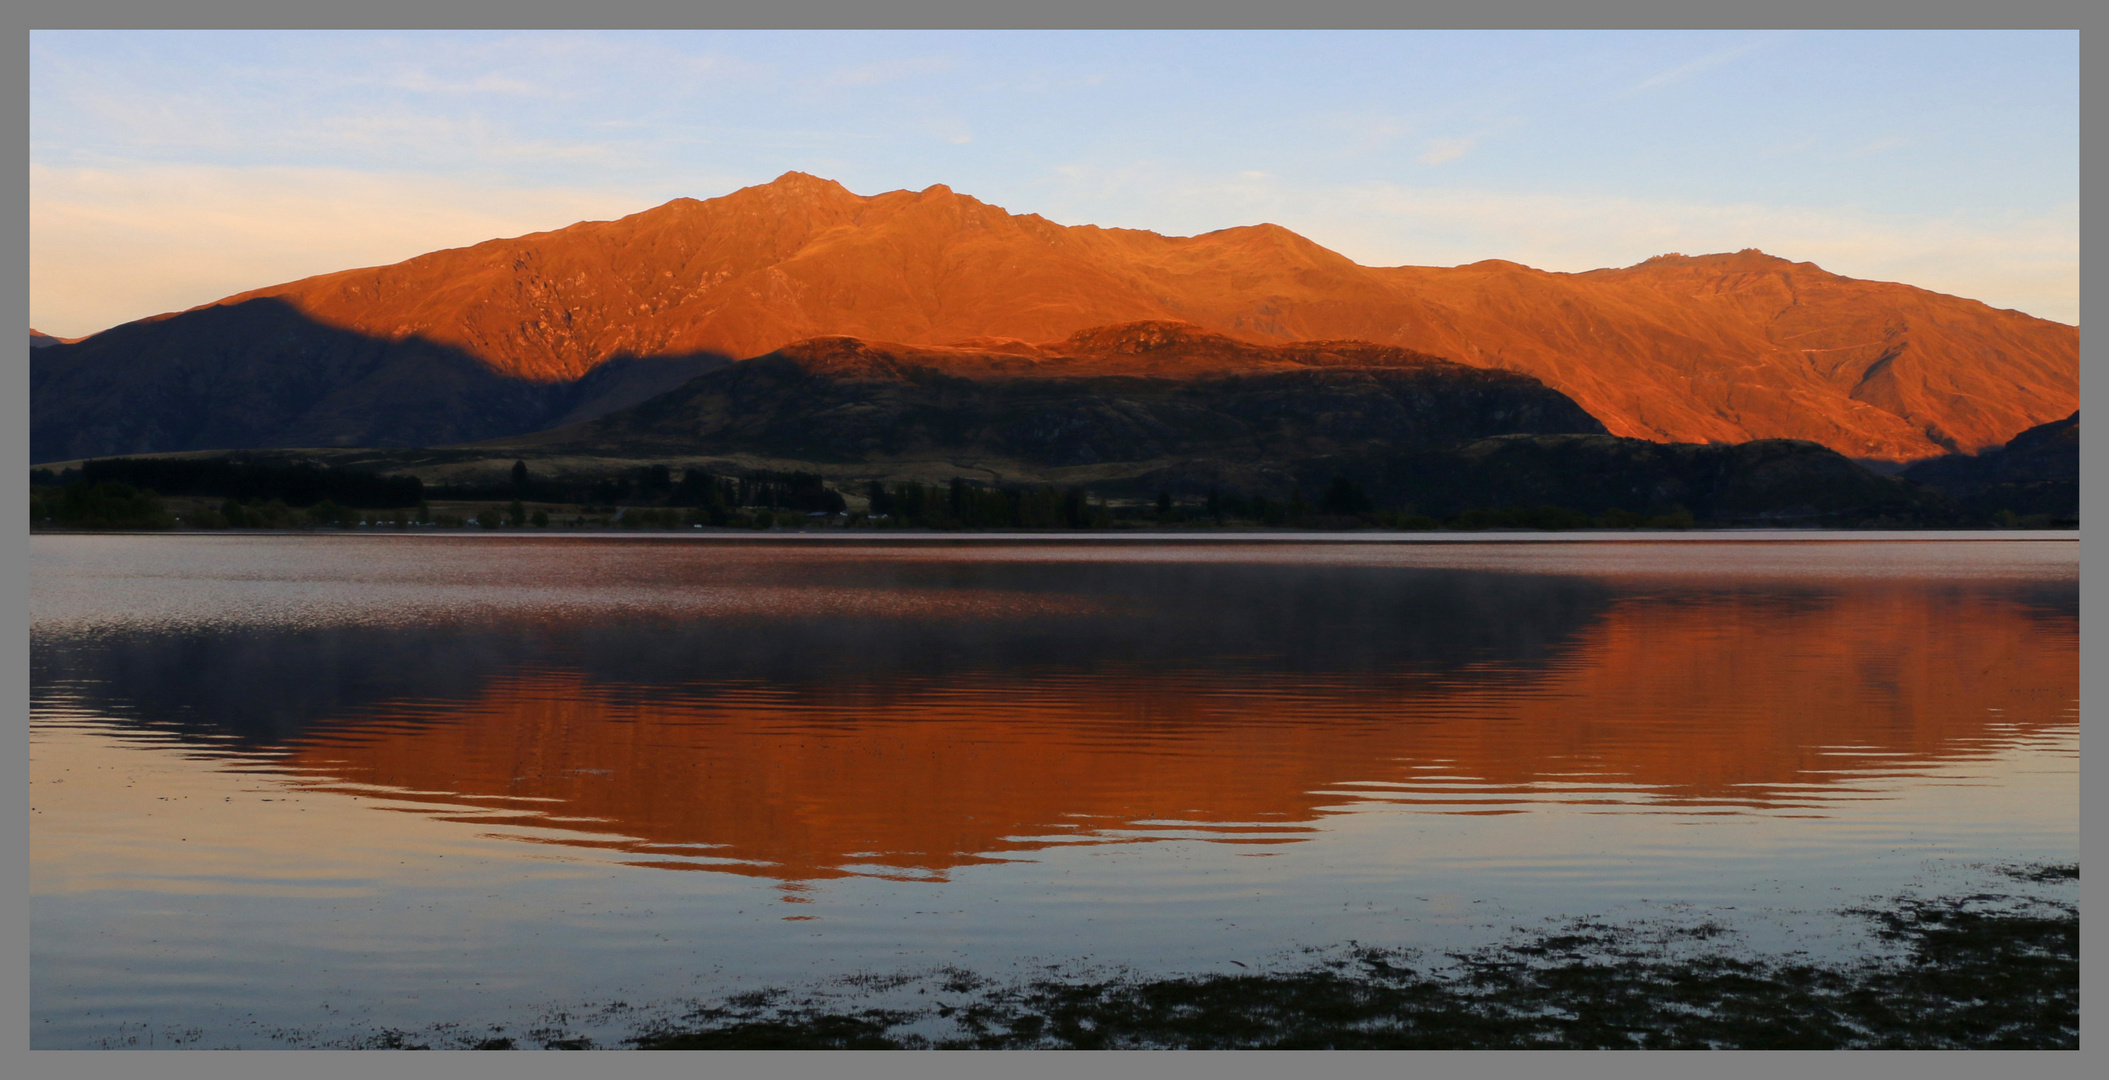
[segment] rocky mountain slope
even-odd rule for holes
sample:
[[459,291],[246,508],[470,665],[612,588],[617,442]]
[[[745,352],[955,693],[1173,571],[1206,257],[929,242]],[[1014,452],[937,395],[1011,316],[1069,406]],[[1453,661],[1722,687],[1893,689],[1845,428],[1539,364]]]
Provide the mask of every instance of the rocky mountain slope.
[[[1275,225],[1254,225],[1188,237],[1057,223],[985,204],[941,186],[861,197],[826,179],[795,173],[712,200],[680,199],[638,214],[292,282],[34,351],[33,410],[38,458],[244,445],[414,445],[506,434],[601,413],[724,359],[757,356],[798,340],[831,334],[930,346],[987,338],[1053,342],[1088,327],[1142,320],[1183,320],[1252,344],[1354,339],[1532,375],[1576,401],[1616,435],[1685,443],[1805,438],[1854,457],[1903,461],[1990,447],[2077,408],[2077,328],[1903,285],[1855,280],[1758,252],[1654,259],[1632,267],[1563,275],[1498,261],[1451,268],[1362,266]],[[656,374],[613,396],[575,389],[610,364],[647,361]]]

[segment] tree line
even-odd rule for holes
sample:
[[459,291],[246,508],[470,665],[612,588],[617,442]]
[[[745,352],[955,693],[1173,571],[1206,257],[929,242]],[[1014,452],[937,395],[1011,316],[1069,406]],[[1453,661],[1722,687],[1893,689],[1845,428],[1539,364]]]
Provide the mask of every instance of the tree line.
[[287,465],[165,458],[122,458],[86,460],[79,468],[56,473],[49,469],[32,470],[32,485],[61,486],[117,484],[166,496],[197,496],[235,499],[239,502],[280,501],[291,507],[309,507],[326,501],[357,509],[383,509],[415,506],[424,498],[423,483],[416,475],[390,475],[304,463]]
[[609,511],[628,507],[715,508],[729,514],[746,507],[838,514],[846,509],[845,501],[818,473],[751,470],[743,475],[726,477],[695,468],[685,469],[677,481],[670,466],[657,463],[590,480],[561,479],[535,474],[523,460],[515,460],[505,480],[497,483],[437,485],[428,489],[428,498],[473,501],[517,500],[602,507]]
[[867,485],[868,517],[874,525],[971,529],[982,528],[1080,529],[1110,527],[1113,517],[1104,503],[1094,503],[1081,487],[1058,489],[1051,485],[996,487],[978,487],[956,476],[945,487],[932,487],[913,481],[888,487],[875,480]]
[[[1691,528],[1696,521],[1681,508],[1650,515],[1612,509],[1597,516],[1557,506],[1470,509],[1440,520],[1406,510],[1378,509],[1354,481],[1336,476],[1313,503],[1299,491],[1286,500],[1210,490],[1198,505],[1160,490],[1153,501],[1116,505],[1074,485],[980,485],[958,476],[943,484],[868,482],[865,509],[849,514],[846,498],[815,472],[755,470],[734,477],[656,464],[584,483],[565,484],[537,477],[519,460],[502,484],[425,486],[415,477],[388,476],[309,465],[273,466],[225,462],[144,459],[89,461],[79,470],[32,471],[32,519],[40,524],[93,529],[156,529],[177,524],[156,495],[225,495],[219,506],[192,509],[183,523],[194,528],[301,528],[331,526],[548,527],[553,521],[547,508],[528,509],[527,501],[582,505],[560,524],[639,528],[738,527],[762,529],[805,524],[816,515],[853,528],[1088,530],[1150,525],[1175,527],[1249,525],[1310,528],[1462,529]],[[433,513],[427,496],[488,504],[469,516]]]

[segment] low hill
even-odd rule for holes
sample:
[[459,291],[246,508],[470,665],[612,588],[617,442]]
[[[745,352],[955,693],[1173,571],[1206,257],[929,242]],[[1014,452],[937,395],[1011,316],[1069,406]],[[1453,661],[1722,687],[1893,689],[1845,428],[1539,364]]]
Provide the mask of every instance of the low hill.
[[262,298],[190,312],[176,322],[127,323],[74,344],[37,347],[31,354],[32,461],[45,462],[127,454],[242,448],[437,445],[532,431],[635,403],[727,361],[719,356],[612,358],[576,380],[540,382],[509,375],[460,350],[414,336],[390,342],[317,322],[283,299]]
[[1936,490],[1894,476],[1881,476],[1818,444],[1796,440],[1758,440],[1737,444],[1667,444],[1608,436],[1564,435],[1508,435],[1481,440],[1453,449],[1341,465],[1342,474],[1358,479],[1381,502],[1443,517],[1472,509],[1555,506],[1596,516],[1613,509],[1646,516],[1682,509],[1702,523],[1717,526],[1912,528],[1977,524],[1981,521]]
[[1906,478],[1944,492],[1974,512],[1983,515],[2009,514],[2024,517],[2042,515],[2057,519],[2075,519],[2080,515],[2079,476],[2080,468],[2079,413],[2026,430],[2001,447],[1975,455],[1954,455],[1917,462],[1902,474]]
[[813,339],[705,374],[675,390],[592,421],[485,445],[579,456],[750,455],[785,461],[876,468],[927,461],[951,462],[993,479],[1058,476],[1101,483],[1161,468],[1172,462],[1231,489],[1293,487],[1291,463],[1333,454],[1372,455],[1449,446],[1506,433],[1602,433],[1603,426],[1567,398],[1527,375],[1464,366],[1402,350],[1357,343],[1308,342],[1278,347],[1257,346],[1181,324],[1145,322],[1093,329],[1045,346],[1012,341],[935,349],[835,336]]

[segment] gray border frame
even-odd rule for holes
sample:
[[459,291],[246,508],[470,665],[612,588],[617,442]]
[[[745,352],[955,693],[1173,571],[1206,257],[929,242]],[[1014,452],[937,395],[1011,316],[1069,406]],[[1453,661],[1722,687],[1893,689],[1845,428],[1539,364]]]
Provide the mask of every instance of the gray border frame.
[[[1,293],[17,327],[27,327],[29,31],[33,28],[146,27],[436,28],[502,26],[525,29],[594,27],[1123,29],[1236,28],[1722,28],[2080,28],[2083,102],[2097,104],[2102,80],[2087,76],[2098,15],[2074,0],[2010,0],[1999,5],[1889,0],[1696,5],[1665,0],[1425,0],[1412,6],[1368,0],[1304,0],[1294,5],[1247,0],[1092,0],[974,3],[964,0],[726,0],[701,4],[664,0],[604,0],[589,7],[538,0],[369,0],[356,6],[229,0],[19,0],[0,15],[0,71],[15,89],[0,125],[0,143],[12,166],[0,174],[12,211],[0,227],[15,257],[0,263]],[[2081,1053],[1889,1054],[1464,1052],[1239,1054],[1235,1053],[975,1054],[749,1053],[596,1056],[589,1064],[551,1055],[396,1054],[307,1051],[90,1053],[29,1050],[27,874],[16,872],[0,895],[8,978],[0,981],[0,1057],[11,1075],[38,1077],[571,1076],[839,1076],[1204,1077],[1309,1073],[1325,1076],[1869,1076],[2100,1075],[2085,1068],[2109,1033],[2101,1021],[2104,961],[2083,959]],[[0,753],[0,790],[9,794],[4,866],[24,867],[29,845],[27,731],[28,627],[20,616],[0,624],[0,680],[6,687],[4,722],[13,753]],[[2096,727],[2093,705],[2105,695],[2099,643],[2087,632],[2109,608],[2087,579],[2097,544],[2082,538],[2082,732]],[[24,484],[28,459],[27,343],[17,336],[8,373],[14,392],[0,396],[6,467]],[[27,509],[18,495],[0,502],[0,527],[10,539],[0,569],[0,593],[18,614],[28,610]],[[2109,407],[2109,390],[2083,332],[2081,406]],[[2099,113],[2082,109],[2082,175],[2103,173]],[[2097,258],[2082,247],[2080,313],[2102,315]],[[2090,467],[2082,481],[2083,518],[2103,506],[2109,470]],[[2109,794],[2081,784],[2082,823],[2106,820]],[[2106,832],[2082,830],[2082,861],[2100,864]],[[2101,907],[2102,888],[2082,881],[2083,919]],[[2082,206],[2082,232],[2098,216]]]

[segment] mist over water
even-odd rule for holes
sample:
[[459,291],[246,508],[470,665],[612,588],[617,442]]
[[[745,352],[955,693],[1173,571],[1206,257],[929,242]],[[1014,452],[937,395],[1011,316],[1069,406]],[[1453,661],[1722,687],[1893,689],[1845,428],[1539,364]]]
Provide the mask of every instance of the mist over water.
[[1842,905],[2005,863],[2076,858],[2077,544],[2045,540],[1511,544],[802,544],[520,538],[33,537],[33,1004],[37,1046],[118,1045],[142,1033],[191,1045],[259,1045],[445,1022],[518,1025],[540,1010],[708,997],[756,987],[954,965],[1001,975],[1051,964],[1210,972],[1353,941],[1447,949],[1561,919],[1695,913],[1733,923],[1759,948],[1855,947],[1818,917]]

